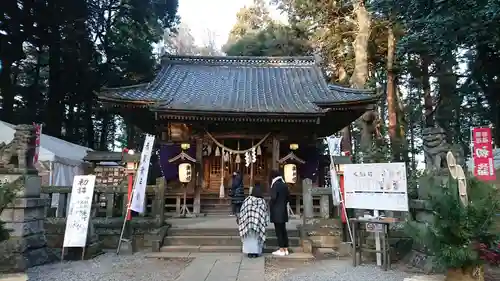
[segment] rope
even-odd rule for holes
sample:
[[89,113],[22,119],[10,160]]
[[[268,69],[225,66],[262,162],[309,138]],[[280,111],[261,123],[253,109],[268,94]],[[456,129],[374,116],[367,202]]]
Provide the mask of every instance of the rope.
[[226,151],[227,151],[234,154],[243,154],[247,152],[249,152],[253,149],[256,148],[262,144],[271,134],[271,133],[266,134],[258,143],[249,148],[245,150],[234,150],[225,146],[216,140],[210,133],[206,131],[207,134],[212,141],[218,146]]

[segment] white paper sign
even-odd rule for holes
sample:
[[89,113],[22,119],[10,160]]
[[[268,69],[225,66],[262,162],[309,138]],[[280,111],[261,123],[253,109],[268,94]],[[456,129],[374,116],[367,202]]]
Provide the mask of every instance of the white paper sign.
[[144,211],[144,201],[146,190],[148,173],[149,169],[150,159],[154,143],[155,137],[154,135],[146,135],[145,141],[143,147],[139,164],[138,168],[136,172],[135,177],[133,191],[133,195],[131,204],[130,209],[136,212],[143,213]]
[[406,168],[405,163],[375,163],[371,164],[352,164],[344,166],[344,180],[345,202],[346,208],[397,211],[408,211],[408,200],[407,187]]
[[72,189],[72,193],[66,224],[66,228],[64,238],[63,247],[85,247],[86,245],[88,226],[91,215],[91,208],[94,192],[96,175],[80,175],[74,177]]

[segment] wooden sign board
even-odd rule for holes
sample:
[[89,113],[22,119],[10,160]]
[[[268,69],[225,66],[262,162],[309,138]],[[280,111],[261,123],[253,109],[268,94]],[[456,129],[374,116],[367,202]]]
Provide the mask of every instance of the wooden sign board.
[[91,215],[91,209],[94,192],[95,182],[96,177],[93,175],[81,175],[74,177],[70,203],[66,223],[63,246],[63,254],[64,252],[64,248],[75,247],[80,247],[85,248],[87,240],[87,234],[89,222]]

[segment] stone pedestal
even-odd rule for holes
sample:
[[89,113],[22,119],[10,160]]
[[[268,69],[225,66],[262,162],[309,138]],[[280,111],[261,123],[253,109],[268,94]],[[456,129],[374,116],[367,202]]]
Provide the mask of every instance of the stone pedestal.
[[312,180],[310,179],[304,179],[302,182],[302,193],[303,197],[302,202],[303,200],[303,216],[306,218],[312,218],[314,215],[313,203],[312,188]]
[[17,188],[17,197],[11,205],[0,214],[0,220],[6,223],[6,228],[12,230],[9,240],[0,243],[0,272],[19,272],[24,271],[28,268],[50,262],[54,260],[55,256],[48,251],[44,228],[45,206],[49,203],[47,199],[40,199],[41,179],[37,174],[1,174],[0,177],[3,181],[15,184]]
[[[424,231],[428,228],[427,224],[432,222],[434,218],[432,212],[429,201],[430,197],[434,191],[430,188],[435,188],[438,184],[444,185],[448,185],[449,175],[448,169],[443,169],[439,170],[436,170],[420,178],[418,192],[418,199],[412,200],[410,202],[410,207],[414,216],[413,226],[417,229],[414,231]],[[404,261],[407,264],[411,267],[416,268],[426,273],[439,272],[443,270],[437,266],[434,257],[428,253],[424,246],[414,241],[411,252],[405,256]]]

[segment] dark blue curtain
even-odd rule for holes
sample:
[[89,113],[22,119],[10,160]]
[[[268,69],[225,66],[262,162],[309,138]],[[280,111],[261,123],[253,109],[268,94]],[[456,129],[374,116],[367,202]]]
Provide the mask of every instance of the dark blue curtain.
[[[170,145],[161,145],[159,153],[160,158],[159,161],[162,172],[164,177],[166,181],[178,179],[178,163],[169,163],[168,160],[178,155],[181,151],[180,144],[172,144]],[[191,144],[191,146],[186,153],[195,159],[196,156],[196,149],[195,144]]]

